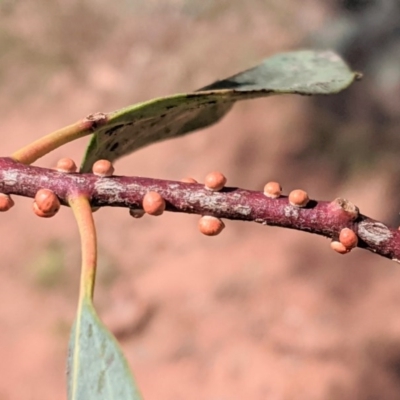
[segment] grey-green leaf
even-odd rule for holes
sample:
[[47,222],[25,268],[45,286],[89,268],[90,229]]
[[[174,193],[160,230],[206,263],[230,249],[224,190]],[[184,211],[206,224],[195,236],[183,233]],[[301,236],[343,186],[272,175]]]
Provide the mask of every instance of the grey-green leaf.
[[337,93],[346,88],[355,80],[357,74],[351,71],[340,57],[331,51],[299,51],[275,55],[259,65],[227,79],[218,81],[195,92],[160,98],[138,104],[107,114],[108,122],[95,130],[81,167],[81,172],[89,172],[94,162],[101,158],[113,161],[151,143],[180,136],[211,125],[220,120],[232,107],[236,101],[279,94],[291,93],[305,95],[332,94]]
[[99,319],[89,299],[84,299],[80,304],[77,317],[71,333],[68,360],[68,400],[140,400],[141,398],[134,382],[128,365],[115,339]]

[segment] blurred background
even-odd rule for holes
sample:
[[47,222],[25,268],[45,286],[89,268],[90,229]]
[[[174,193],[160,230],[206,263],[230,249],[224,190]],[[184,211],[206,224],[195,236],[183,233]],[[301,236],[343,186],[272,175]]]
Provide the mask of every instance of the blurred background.
[[[297,188],[306,189],[313,199],[328,200],[343,196],[358,205],[363,213],[395,226],[399,223],[400,164],[398,160],[400,103],[400,3],[396,0],[244,0],[118,0],[22,1],[4,0],[0,2],[0,65],[2,153],[6,155],[41,136],[96,111],[109,111],[158,96],[193,90],[250,67],[274,53],[304,48],[332,48],[339,52],[353,68],[364,73],[364,79],[339,96],[311,98],[282,96],[239,103],[221,123],[197,134],[150,146],[116,163],[116,173],[173,179],[191,176],[201,181],[208,172],[220,169],[228,178],[228,185],[260,190],[269,179],[281,182],[285,193]],[[327,239],[294,231],[228,221],[226,230],[216,238],[202,237],[197,228],[198,216],[168,215],[133,220],[124,209],[103,209],[95,214],[100,246],[100,264],[95,299],[101,317],[119,339],[146,400],[237,400],[400,399],[400,270],[397,264],[357,249],[345,257],[333,253]],[[16,207],[1,217],[0,320],[0,400],[35,400],[66,399],[65,368],[68,338],[77,302],[80,254],[78,233],[70,211],[64,207],[54,220],[38,220],[31,211],[31,199],[16,198]],[[69,144],[42,159],[36,164],[52,168],[60,157],[70,156],[80,163],[88,138]]]

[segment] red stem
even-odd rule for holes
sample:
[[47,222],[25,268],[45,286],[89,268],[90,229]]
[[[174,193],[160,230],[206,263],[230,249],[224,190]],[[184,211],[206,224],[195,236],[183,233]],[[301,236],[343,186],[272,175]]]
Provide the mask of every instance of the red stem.
[[[311,200],[306,208],[300,208],[290,205],[286,196],[275,199],[270,199],[260,192],[228,187],[219,192],[211,192],[202,185],[146,178],[114,176],[103,178],[90,174],[67,174],[48,169],[24,165],[9,158],[0,158],[0,193],[20,195],[33,198],[39,188],[47,188],[56,193],[62,204],[68,205],[68,196],[72,193],[79,193],[87,196],[93,206],[104,206],[140,208],[143,197],[148,191],[157,191],[166,200],[166,211],[211,215],[220,218],[257,222],[266,225],[276,226],[299,230],[324,236],[337,240],[341,230],[346,227],[356,232],[360,240],[358,246],[400,263],[400,231],[361,214],[355,219],[341,205],[341,201],[330,202]],[[345,207],[347,202],[342,201]]]

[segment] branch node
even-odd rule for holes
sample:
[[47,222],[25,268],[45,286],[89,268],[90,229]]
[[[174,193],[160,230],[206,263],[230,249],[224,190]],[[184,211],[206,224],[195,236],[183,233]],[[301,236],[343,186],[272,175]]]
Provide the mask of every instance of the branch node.
[[87,116],[84,120],[84,121],[87,125],[86,129],[93,131],[94,131],[99,127],[106,124],[108,122],[108,118],[106,114],[101,112],[96,112],[98,113],[91,114]]
[[329,207],[332,212],[337,213],[341,213],[351,220],[353,221],[357,219],[359,215],[359,208],[351,202],[349,200],[342,198],[337,198],[331,202]]

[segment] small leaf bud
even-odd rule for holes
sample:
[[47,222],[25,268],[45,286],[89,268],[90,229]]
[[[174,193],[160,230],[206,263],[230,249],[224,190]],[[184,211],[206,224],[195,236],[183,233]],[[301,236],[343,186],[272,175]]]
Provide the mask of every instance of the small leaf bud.
[[359,208],[351,202],[349,200],[341,198],[337,198],[331,202],[329,206],[329,207],[332,211],[337,213],[338,211],[343,212],[344,212],[347,217],[352,220],[356,220],[358,218],[359,214]]

